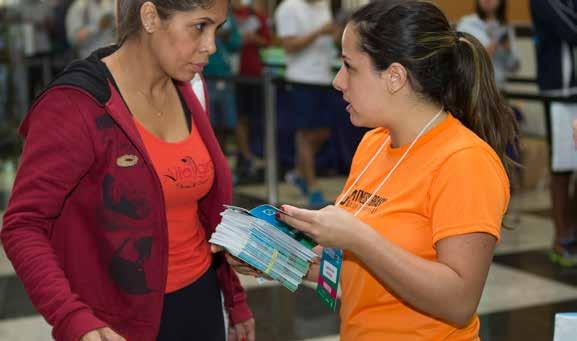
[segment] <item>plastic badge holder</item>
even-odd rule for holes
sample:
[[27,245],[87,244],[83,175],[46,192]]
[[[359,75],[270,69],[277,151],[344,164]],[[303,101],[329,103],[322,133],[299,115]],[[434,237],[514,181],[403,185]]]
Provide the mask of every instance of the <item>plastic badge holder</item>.
[[318,279],[316,291],[322,302],[328,306],[332,311],[336,311],[338,287],[339,285],[343,259],[343,251],[340,249],[324,248],[321,260],[320,271]]

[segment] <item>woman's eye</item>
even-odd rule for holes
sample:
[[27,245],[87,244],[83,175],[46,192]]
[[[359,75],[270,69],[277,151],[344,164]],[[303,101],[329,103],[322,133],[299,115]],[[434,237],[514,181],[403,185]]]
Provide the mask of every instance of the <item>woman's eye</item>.
[[194,25],[195,29],[201,32],[204,30],[205,24],[206,23],[198,23],[200,24],[196,24]]

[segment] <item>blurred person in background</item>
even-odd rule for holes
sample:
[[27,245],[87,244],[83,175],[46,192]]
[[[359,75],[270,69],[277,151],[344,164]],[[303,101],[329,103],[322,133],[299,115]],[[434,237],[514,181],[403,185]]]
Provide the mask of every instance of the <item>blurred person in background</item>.
[[234,83],[230,81],[222,80],[210,79],[210,77],[229,77],[235,74],[232,65],[232,59],[234,54],[239,52],[241,44],[241,37],[234,17],[229,13],[227,20],[217,33],[216,40],[216,52],[210,56],[208,65],[204,69],[203,75],[208,76],[207,85],[209,97],[209,107],[211,111],[211,120],[220,144],[223,150],[227,154],[228,137],[234,132],[238,123],[235,88]]
[[342,51],[342,37],[347,24],[350,18],[354,11],[347,9],[340,9],[335,16],[334,24],[335,30],[334,34],[335,40],[335,44],[338,51]]
[[49,56],[51,52],[51,42],[49,34],[50,24],[52,17],[52,11],[51,3],[47,1],[42,1],[26,0],[21,3],[18,9],[20,13],[22,22],[21,28],[22,38],[22,52],[25,59],[24,65],[27,69],[28,81],[26,84],[29,98],[33,98],[39,93],[49,80],[44,78],[43,70],[44,64],[48,62]]
[[[256,78],[261,78],[263,69],[260,54],[260,49],[268,46],[271,40],[271,34],[267,18],[257,7],[254,1],[238,0],[232,0],[233,14],[237,22],[242,38],[242,47],[240,52],[239,71],[240,76]],[[236,132],[237,151],[236,174],[239,178],[254,177],[264,162],[255,156],[250,147],[250,141],[249,122],[253,120],[262,121],[264,109],[264,90],[261,84],[238,84],[236,90],[238,121]]]
[[66,15],[66,30],[69,43],[76,51],[79,58],[87,58],[94,50],[114,43],[115,39],[114,6],[116,1],[112,0],[74,0]]
[[[286,68],[285,77],[288,81],[320,86],[329,86],[333,77],[332,66],[336,53],[334,42],[335,29],[328,1],[324,0],[285,0],[277,8],[275,14],[276,30],[286,54]],[[331,90],[317,87],[296,84],[288,86],[296,128],[295,142],[296,150],[295,165],[296,171],[288,173],[286,178],[288,182],[298,187],[302,194],[307,196],[309,206],[318,208],[323,206],[327,203],[317,183],[315,158],[317,153],[330,136],[331,116],[333,112],[333,102]]]
[[516,47],[516,40],[514,28],[508,25],[506,14],[507,14],[507,0],[475,0],[476,13],[463,17],[457,26],[457,31],[465,32],[471,34],[481,42],[486,49],[493,63],[495,78],[496,83],[499,89],[504,89],[507,75],[517,71],[520,65],[520,61]]
[[72,4],[74,0],[55,0],[52,10],[52,19],[50,25],[50,33],[52,45],[52,52],[60,55],[69,52],[70,48],[70,44],[68,40],[66,28],[66,18],[68,11]]
[[12,193],[0,233],[3,247],[35,307],[52,327],[52,335],[57,341],[191,340],[222,341],[226,339],[224,308],[229,318],[228,341],[255,341],[254,321],[239,279],[222,256],[211,253],[208,239],[220,221],[220,212],[232,199],[232,183],[230,171],[210,124],[208,115],[193,92],[190,81],[202,70],[216,49],[215,40],[216,30],[226,21],[228,0],[118,0],[118,45],[96,50],[88,58],[71,63],[33,105],[19,130],[25,141]]
[[[577,96],[577,0],[531,0],[530,4],[535,40],[537,63],[537,78],[540,91],[543,95],[556,96]],[[572,178],[577,168],[577,150],[570,141],[572,140],[572,123],[577,117],[577,105],[566,103],[552,103],[550,110],[549,134],[550,140],[552,214],[555,227],[555,237],[550,257],[552,261],[563,266],[577,266],[577,198],[577,182],[571,191]]]
[[75,57],[74,49],[72,49],[67,37],[66,28],[66,16],[68,11],[74,0],[54,0],[51,12],[52,14],[49,24],[49,30],[51,45],[51,50],[50,54],[52,69],[52,77],[54,77],[60,73]]

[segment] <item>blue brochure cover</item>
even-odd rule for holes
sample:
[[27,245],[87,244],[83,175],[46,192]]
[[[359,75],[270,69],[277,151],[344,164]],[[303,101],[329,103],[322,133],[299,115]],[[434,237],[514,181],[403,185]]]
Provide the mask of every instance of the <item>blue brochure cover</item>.
[[302,245],[309,249],[314,248],[317,244],[309,237],[303,233],[294,229],[290,226],[283,222],[276,219],[276,213],[287,214],[279,209],[271,205],[261,205],[256,207],[249,211],[249,214],[255,217],[265,221],[276,227],[278,229],[292,238],[296,240]]

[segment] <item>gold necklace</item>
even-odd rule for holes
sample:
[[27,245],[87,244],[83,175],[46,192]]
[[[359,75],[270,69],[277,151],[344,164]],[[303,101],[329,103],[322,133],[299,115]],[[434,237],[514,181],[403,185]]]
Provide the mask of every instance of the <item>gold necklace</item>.
[[[158,108],[153,102],[153,101],[148,98],[141,90],[137,89],[137,93],[139,94],[152,106],[155,111],[156,109],[156,116],[160,118],[163,118],[164,116],[164,111],[159,109]],[[163,107],[166,103],[167,97],[165,94],[161,107]]]
[[[158,118],[163,118],[164,116],[164,112],[163,110],[159,110],[157,106],[149,98],[144,92],[139,89],[136,89],[137,94],[141,95],[156,112],[157,113],[155,113]],[[117,56],[117,63],[118,65],[123,78],[126,78],[124,69],[120,60],[120,56]],[[164,107],[166,103],[167,99],[166,93],[165,95],[161,106],[162,107]]]

